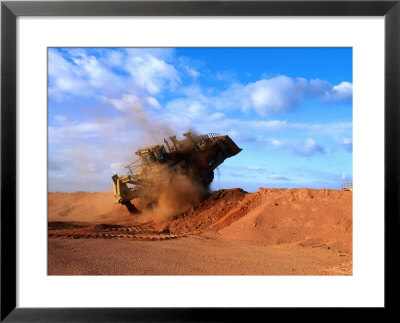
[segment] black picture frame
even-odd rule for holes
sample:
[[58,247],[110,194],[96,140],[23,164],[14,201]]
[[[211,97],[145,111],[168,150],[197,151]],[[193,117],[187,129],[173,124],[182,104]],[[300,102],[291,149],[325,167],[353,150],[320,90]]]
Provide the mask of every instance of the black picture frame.
[[129,308],[16,308],[16,239],[16,134],[16,19],[20,16],[385,16],[385,172],[384,176],[385,184],[385,310],[395,310],[399,283],[398,273],[394,273],[398,254],[396,238],[399,234],[400,222],[399,218],[400,208],[399,182],[400,178],[400,143],[399,139],[400,109],[400,0],[390,1],[274,1],[263,0],[259,1],[75,1],[68,2],[48,1],[2,1],[1,6],[1,321],[8,322],[126,322],[130,321],[163,322],[241,321],[242,317],[252,318],[263,317],[267,308]]

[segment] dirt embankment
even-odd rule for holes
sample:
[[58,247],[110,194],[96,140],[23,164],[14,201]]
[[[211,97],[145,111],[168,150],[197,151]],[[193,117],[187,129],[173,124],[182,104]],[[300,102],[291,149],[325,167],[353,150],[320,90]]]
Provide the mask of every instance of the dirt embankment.
[[[159,207],[139,214],[131,214],[121,205],[113,204],[113,193],[49,193],[49,210],[48,275],[352,275],[352,193],[334,190],[294,189],[260,189],[255,193],[248,193],[240,189],[221,190],[210,194],[208,198],[183,212],[166,219],[165,214],[159,215]],[[140,209],[140,201],[132,201]]]
[[168,226],[169,230],[177,234],[189,232],[210,230],[216,232],[219,239],[255,243],[263,245],[277,245],[285,243],[297,243],[301,246],[309,246],[313,247],[322,246],[330,249],[352,253],[352,193],[334,190],[298,189],[268,189],[260,188],[257,193],[247,194],[239,189],[215,192],[209,199],[173,219]]
[[70,193],[61,193],[57,192],[53,193],[48,193],[48,221],[51,222],[55,221],[70,222],[90,222],[97,223],[118,222],[132,219],[132,214],[125,208],[113,203],[114,197],[112,192],[101,192],[91,193],[80,191]]
[[[221,190],[212,193],[207,199],[184,212],[176,215],[170,219],[157,222],[151,221],[151,213],[132,215],[123,206],[114,204],[112,193],[87,193],[83,192],[67,193],[49,193],[49,231],[58,229],[57,233],[72,230],[68,236],[78,238],[83,237],[90,238],[103,237],[130,238],[149,237],[154,240],[163,235],[164,238],[198,234],[206,234],[216,239],[269,246],[285,244],[294,244],[305,247],[321,247],[341,252],[352,253],[352,192],[323,189],[269,189],[261,188],[255,193],[250,194],[240,189]],[[93,231],[123,231],[124,235],[100,234],[89,235]],[[79,227],[85,227],[84,231],[79,231]]]

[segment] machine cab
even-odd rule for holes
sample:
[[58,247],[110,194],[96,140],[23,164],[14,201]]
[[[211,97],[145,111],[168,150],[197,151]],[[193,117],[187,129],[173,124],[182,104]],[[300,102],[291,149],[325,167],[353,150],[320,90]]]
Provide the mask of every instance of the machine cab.
[[148,165],[156,163],[162,163],[165,161],[165,157],[166,151],[164,146],[162,145],[155,145],[138,150],[136,153],[140,158],[144,164],[148,164]]

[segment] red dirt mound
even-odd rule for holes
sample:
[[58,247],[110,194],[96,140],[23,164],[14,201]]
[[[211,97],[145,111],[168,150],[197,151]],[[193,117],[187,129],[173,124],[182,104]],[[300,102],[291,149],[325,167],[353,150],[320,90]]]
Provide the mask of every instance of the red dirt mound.
[[149,223],[149,214],[143,215],[132,215],[123,206],[114,204],[112,193],[87,193],[83,192],[67,193],[49,193],[49,222],[54,222],[59,226],[61,222],[79,222],[125,224],[138,224],[149,230],[153,228],[154,232],[169,232],[177,235],[202,233],[207,232],[219,239],[265,245],[277,245],[285,243],[295,244],[299,246],[321,247],[344,252],[352,253],[352,192],[322,189],[269,189],[261,188],[255,193],[250,194],[236,187],[236,189],[222,190],[214,192],[205,200],[182,213],[174,216],[168,220],[157,223]]
[[229,226],[222,229],[219,233],[222,239],[255,242],[268,245],[286,243],[297,243],[302,246],[310,246],[314,247],[325,246],[334,250],[352,252],[352,192],[322,189],[268,189],[260,188],[256,193],[247,195],[241,205],[247,205],[246,214]]
[[80,222],[93,222],[98,223],[111,221],[111,222],[128,220],[132,220],[132,214],[129,213],[125,207],[121,207],[121,205],[114,204],[114,197],[112,192],[91,193],[79,191],[78,192],[68,193],[48,193],[48,222],[59,221],[67,222],[71,221]]
[[244,215],[243,211],[238,217],[233,216],[234,214],[238,214],[237,209],[242,210],[241,204],[247,193],[241,189],[235,188],[236,189],[222,190],[214,192],[204,201],[196,205],[179,215],[175,216],[171,220],[167,222],[167,228],[172,232],[180,234],[204,230],[213,227],[222,227],[230,224]]

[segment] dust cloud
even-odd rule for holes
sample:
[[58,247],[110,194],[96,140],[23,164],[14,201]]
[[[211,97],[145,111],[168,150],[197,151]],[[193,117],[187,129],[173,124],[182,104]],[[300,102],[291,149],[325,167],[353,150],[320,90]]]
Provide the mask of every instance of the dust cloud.
[[94,109],[85,109],[83,112],[86,120],[79,123],[72,121],[66,122],[57,129],[57,134],[50,133],[49,136],[57,135],[57,142],[62,143],[63,149],[49,147],[50,157],[57,163],[58,174],[50,174],[51,186],[58,191],[76,191],[81,190],[94,192],[111,191],[112,187],[111,176],[116,173],[123,175],[128,173],[125,166],[137,159],[135,153],[140,148],[156,144],[163,143],[163,139],[175,135],[175,131],[152,110],[142,105],[139,99],[132,102],[123,109],[114,109],[110,112],[110,105],[104,102]]
[[[68,179],[70,187],[75,187],[74,191],[84,191],[101,192],[112,190],[112,182],[111,178],[113,174],[124,175],[129,173],[125,166],[138,159],[135,153],[138,149],[151,145],[162,144],[164,140],[177,134],[162,118],[157,118],[155,111],[142,105],[141,100],[132,94],[112,102],[114,116],[110,117],[110,105],[105,102],[94,109],[88,109],[84,111],[87,120],[85,127],[90,130],[83,137],[73,130],[77,128],[70,123],[64,136],[64,141],[69,146],[67,158],[70,162]],[[209,188],[201,186],[191,179],[189,174],[180,169],[173,168],[174,170],[146,178],[146,185],[141,187],[140,200],[133,203],[142,211],[140,216],[141,220],[163,221],[187,209],[200,201],[209,194]],[[198,134],[195,129],[187,129],[194,134]]]
[[[181,212],[189,208],[203,199],[209,194],[209,187],[205,187],[197,183],[183,170],[175,167],[171,170],[160,173],[146,175],[146,184],[141,187],[140,200],[135,204],[141,211],[140,221],[145,221],[150,220],[155,222],[164,221]],[[166,139],[178,133],[165,123],[151,119],[146,112],[140,102],[134,102],[123,114],[126,119],[131,121],[130,126],[140,130],[140,134],[141,140],[132,143],[127,152],[130,156],[139,149],[148,146],[163,143],[164,138]],[[197,135],[196,129],[191,128],[187,131]],[[124,156],[126,160],[128,156]]]
[[144,187],[140,195],[139,201],[134,199],[135,204],[141,212],[139,219],[143,221],[161,222],[167,220],[180,213],[188,209],[202,200],[209,195],[209,188],[201,185],[197,183],[181,170],[176,170],[155,174],[147,179],[149,184]]

